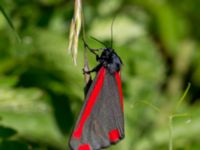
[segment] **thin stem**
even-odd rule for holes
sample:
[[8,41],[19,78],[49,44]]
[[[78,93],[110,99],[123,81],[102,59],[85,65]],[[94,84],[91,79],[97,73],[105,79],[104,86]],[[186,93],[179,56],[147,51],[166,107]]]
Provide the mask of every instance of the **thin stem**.
[[[86,70],[86,72],[90,70],[89,68],[89,64],[87,54],[87,48],[85,40],[86,40],[85,25],[85,24],[84,9],[82,8],[81,16],[82,18],[82,38],[84,45],[84,66],[83,71],[85,72]],[[85,73],[84,75],[84,79],[86,84],[84,85],[86,85],[85,87],[86,89],[88,84],[92,79],[91,74],[89,74]],[[85,95],[86,97],[86,92]]]
[[170,115],[174,118],[184,117],[188,117],[191,116],[187,113],[184,113],[180,114],[176,114]]
[[154,105],[146,101],[142,101],[140,102],[149,106],[153,109],[158,112],[160,112],[160,109]]
[[169,116],[169,150],[173,150],[173,116]]
[[191,84],[189,83],[186,89],[181,97],[178,102],[174,110],[169,117],[169,150],[173,150],[173,118],[178,117],[186,117],[190,115],[186,113],[179,114],[177,113],[176,112],[180,106],[188,92],[190,88]]
[[191,84],[189,82],[188,85],[182,96],[179,100],[175,108],[174,112],[176,112],[181,104],[185,98],[185,97],[187,94],[191,86]]

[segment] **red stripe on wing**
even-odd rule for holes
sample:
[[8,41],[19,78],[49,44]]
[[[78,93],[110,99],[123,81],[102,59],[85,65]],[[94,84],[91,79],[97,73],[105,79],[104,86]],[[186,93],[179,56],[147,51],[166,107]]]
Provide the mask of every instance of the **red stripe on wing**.
[[122,88],[121,83],[120,73],[118,71],[117,73],[116,71],[115,76],[117,82],[119,93],[120,98],[120,102],[122,109],[122,111],[124,111],[123,100]]
[[99,71],[99,75],[98,75],[96,83],[94,87],[93,91],[92,91],[85,108],[84,107],[84,111],[80,120],[78,124],[78,126],[76,130],[74,131],[73,136],[74,137],[78,139],[81,137],[83,128],[85,122],[89,116],[95,103],[97,99],[97,97],[102,87],[104,80],[105,76],[105,72],[106,72],[105,68],[102,67]]
[[89,144],[82,144],[84,145],[80,145],[78,148],[78,150],[91,150]]
[[110,142],[116,142],[120,139],[120,135],[118,130],[116,128],[115,130],[111,130],[109,133],[109,138]]

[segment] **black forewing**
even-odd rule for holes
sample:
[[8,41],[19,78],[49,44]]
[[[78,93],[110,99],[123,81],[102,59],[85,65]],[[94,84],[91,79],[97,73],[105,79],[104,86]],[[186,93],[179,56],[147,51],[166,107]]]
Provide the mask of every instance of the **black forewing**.
[[[81,150],[81,146],[87,146],[89,150],[96,150],[105,147],[107,147],[112,144],[115,143],[124,137],[124,118],[122,109],[120,103],[120,97],[118,88],[115,76],[107,71],[106,71],[102,87],[101,88],[99,93],[93,106],[90,114],[84,124],[81,137],[79,139],[75,138],[72,134],[72,136],[70,140],[70,147],[74,150]],[[97,82],[99,73],[97,75],[92,83],[88,92],[82,109],[75,127],[75,129],[78,127],[79,123],[83,116],[84,111],[86,111],[85,108],[88,102],[90,96],[94,90],[95,85]],[[115,132],[114,133],[114,137],[112,136],[112,132],[110,131],[117,131],[119,135],[115,135]]]

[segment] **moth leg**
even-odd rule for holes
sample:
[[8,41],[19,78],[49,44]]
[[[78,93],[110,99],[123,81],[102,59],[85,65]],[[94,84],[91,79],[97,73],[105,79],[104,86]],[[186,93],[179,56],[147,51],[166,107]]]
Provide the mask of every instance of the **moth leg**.
[[91,70],[87,71],[83,68],[83,74],[89,74],[93,72],[98,72],[102,65],[103,64],[100,64],[98,65]]

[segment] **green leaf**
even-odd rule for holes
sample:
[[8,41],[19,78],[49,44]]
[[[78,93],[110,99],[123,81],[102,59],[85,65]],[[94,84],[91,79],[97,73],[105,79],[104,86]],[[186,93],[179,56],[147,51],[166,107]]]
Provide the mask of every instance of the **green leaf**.
[[64,139],[57,125],[52,111],[51,106],[48,101],[47,98],[43,92],[37,89],[20,89],[4,88],[0,88],[0,115],[3,119],[0,121],[0,125],[8,126],[16,130],[18,134],[14,137],[18,139],[24,138],[28,141],[37,141],[40,143],[47,144],[51,147],[58,149],[62,149],[65,147],[64,143]]
[[17,132],[17,131],[11,128],[6,127],[2,126],[0,126],[0,138],[7,138],[12,136],[16,134]]

